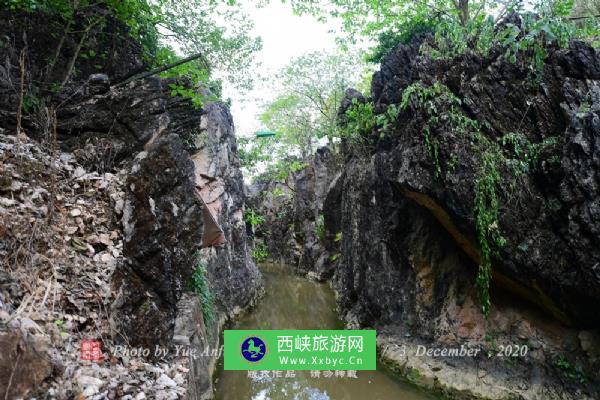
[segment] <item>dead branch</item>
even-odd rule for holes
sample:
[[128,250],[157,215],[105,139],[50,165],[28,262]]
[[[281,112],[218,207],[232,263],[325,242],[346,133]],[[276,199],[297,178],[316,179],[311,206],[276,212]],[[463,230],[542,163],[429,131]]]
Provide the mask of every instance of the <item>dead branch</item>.
[[70,19],[64,29],[64,33],[61,37],[58,43],[54,53],[53,57],[50,61],[46,74],[46,79],[45,77],[44,83],[48,83],[54,69],[55,65],[59,58],[66,39],[69,34],[69,30],[74,20]]
[[54,204],[56,193],[56,164],[57,142],[57,117],[55,108],[48,111],[48,116],[51,120],[50,139],[50,155],[51,161],[50,170],[50,187],[49,196],[50,196],[48,208],[48,225],[51,225],[54,214]]
[[166,65],[138,75],[136,75],[116,84],[112,85],[112,87],[120,87],[125,85],[131,82],[136,80],[140,80],[160,73],[184,64],[192,61],[198,59],[202,58],[204,63],[208,65],[207,61],[204,58],[202,53],[198,53],[191,56],[185,58],[174,63]]
[[591,18],[600,18],[600,14],[595,14],[597,15],[579,16],[567,17],[567,19],[572,20],[590,19]]
[[17,137],[20,137],[21,129],[22,112],[24,97],[24,89],[25,67],[25,54],[26,48],[23,48],[21,52],[19,57],[20,79],[19,102],[18,101],[17,118],[16,133]]
[[68,65],[67,70],[60,86],[64,86],[72,75],[75,65],[80,53],[83,46],[92,28],[102,21],[106,16],[101,16],[87,26],[82,35],[80,39],[73,55]]
[[9,399],[10,389],[18,365],[20,360],[21,355],[20,351],[17,356],[17,358],[10,375],[5,394],[5,399],[3,400],[7,400]]

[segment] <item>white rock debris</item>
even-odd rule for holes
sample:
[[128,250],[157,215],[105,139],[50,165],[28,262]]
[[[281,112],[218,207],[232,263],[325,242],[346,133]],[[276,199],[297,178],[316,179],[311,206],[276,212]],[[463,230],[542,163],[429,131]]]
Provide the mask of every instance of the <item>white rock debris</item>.
[[[17,332],[24,337],[33,337],[47,345],[47,357],[53,365],[51,376],[33,384],[38,390],[25,398],[82,399],[176,399],[185,397],[187,370],[184,360],[162,360],[154,362],[138,357],[117,357],[109,352],[119,334],[110,328],[110,304],[114,296],[110,288],[111,277],[118,264],[126,262],[123,255],[123,226],[114,216],[128,213],[123,198],[126,167],[115,173],[89,171],[70,154],[61,152],[55,160],[38,144],[30,140],[20,144],[15,137],[0,134],[0,239],[0,325],[0,336]],[[90,339],[102,341],[102,361],[81,360],[81,341]],[[173,212],[177,213],[177,206],[173,204]]]

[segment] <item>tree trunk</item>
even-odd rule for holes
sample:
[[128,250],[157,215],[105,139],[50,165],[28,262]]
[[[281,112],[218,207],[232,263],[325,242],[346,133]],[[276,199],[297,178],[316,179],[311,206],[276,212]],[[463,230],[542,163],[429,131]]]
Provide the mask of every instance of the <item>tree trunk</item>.
[[466,26],[469,20],[469,0],[459,0],[457,6],[461,25],[464,27]]

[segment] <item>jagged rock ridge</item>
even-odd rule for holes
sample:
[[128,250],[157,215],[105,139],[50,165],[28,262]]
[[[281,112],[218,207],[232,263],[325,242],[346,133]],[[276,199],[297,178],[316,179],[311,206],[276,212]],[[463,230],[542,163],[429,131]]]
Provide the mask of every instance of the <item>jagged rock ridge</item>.
[[[401,45],[386,57],[373,79],[371,99],[379,113],[392,104],[400,105],[404,90],[419,82],[421,88],[442,87],[435,100],[441,101],[437,116],[451,113],[478,123],[480,137],[467,130],[461,135],[412,99],[386,134],[371,132],[374,147],[369,158],[347,149],[347,163],[324,202],[325,224],[331,234],[342,232],[341,257],[333,278],[340,310],[352,326],[376,326],[380,331],[380,344],[393,347],[384,357],[406,374],[416,368],[423,378],[417,381],[455,396],[502,398],[594,398],[598,396],[597,354],[590,350],[590,338],[598,344],[598,316],[600,281],[597,271],[600,253],[596,244],[599,238],[600,104],[599,68],[600,54],[585,42],[572,42],[567,49],[550,48],[541,81],[537,81],[525,58],[514,64],[506,60],[501,49],[494,49],[484,58],[468,51],[455,59],[432,60],[418,50],[427,37],[419,37],[410,46]],[[475,280],[482,257],[477,236],[476,197],[484,159],[478,144],[484,142],[499,151],[497,169],[501,177],[495,187],[500,204],[499,220],[491,228],[499,230],[507,241],[493,258],[492,313],[486,321],[480,311],[481,301]],[[488,360],[487,356],[456,362],[407,356],[396,350],[395,345],[470,345],[490,349],[493,344],[527,344],[530,354],[507,369],[496,357]],[[502,144],[502,136],[517,132],[520,143],[540,144],[552,137],[550,144],[540,152],[538,162],[529,172],[515,176],[509,162],[515,162],[514,148]],[[586,371],[587,385],[565,377],[555,364],[563,356]],[[460,98],[460,106],[451,110],[446,99]],[[486,371],[487,377],[481,380],[476,370]]]

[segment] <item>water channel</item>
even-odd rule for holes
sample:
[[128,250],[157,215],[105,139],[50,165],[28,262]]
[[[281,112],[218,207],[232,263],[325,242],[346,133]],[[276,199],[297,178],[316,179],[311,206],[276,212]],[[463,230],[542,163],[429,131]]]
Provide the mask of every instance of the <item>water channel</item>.
[[[311,377],[310,371],[295,371],[295,377],[285,377],[285,370],[282,377],[249,376],[246,371],[223,371],[222,360],[215,380],[216,400],[431,400],[435,398],[395,378],[382,368],[375,371],[356,371],[356,378],[342,377]],[[264,276],[266,293],[253,310],[239,320],[231,329],[343,329],[344,325],[336,313],[334,293],[328,285],[311,281],[295,275],[290,267],[277,264],[262,264],[261,269]]]

